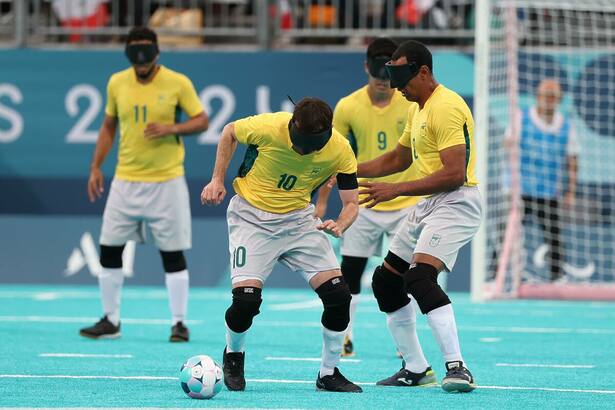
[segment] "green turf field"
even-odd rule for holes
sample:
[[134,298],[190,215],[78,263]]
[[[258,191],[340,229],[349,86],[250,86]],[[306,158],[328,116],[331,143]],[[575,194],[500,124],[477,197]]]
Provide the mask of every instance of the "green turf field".
[[[189,344],[170,344],[166,291],[162,288],[126,287],[123,294],[122,337],[118,340],[94,341],[78,337],[78,329],[97,320],[100,308],[97,288],[90,287],[0,286],[0,407],[110,407],[143,408],[147,407],[268,408],[436,409],[461,408],[501,409],[510,408],[615,408],[615,304],[541,301],[510,301],[475,305],[466,294],[452,294],[464,356],[480,388],[469,394],[447,394],[439,388],[380,388],[373,383],[399,370],[400,363],[385,325],[384,315],[379,312],[371,295],[365,297],[359,307],[355,341],[357,355],[340,365],[346,377],[363,385],[364,394],[316,393],[314,382],[318,371],[321,346],[320,322],[321,304],[309,290],[264,290],[264,303],[248,338],[246,362],[247,391],[231,393],[225,389],[213,399],[204,401],[190,399],[184,395],[177,379],[182,362],[192,355],[207,354],[220,362],[224,345],[223,317],[230,300],[230,292],[225,289],[192,289],[189,314],[192,339]],[[419,335],[426,354],[440,379],[445,374],[439,350],[422,316],[419,320]]]

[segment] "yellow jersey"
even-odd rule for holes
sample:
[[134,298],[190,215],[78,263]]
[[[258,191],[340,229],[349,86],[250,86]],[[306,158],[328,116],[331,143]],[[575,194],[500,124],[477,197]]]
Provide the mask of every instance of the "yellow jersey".
[[184,174],[183,162],[185,153],[183,142],[179,136],[173,135],[151,140],[145,138],[144,131],[148,123],[172,124],[178,122],[181,109],[191,118],[203,112],[203,108],[192,83],[186,76],[161,66],[151,81],[146,84],[139,83],[132,67],[112,75],[107,85],[107,101],[105,111],[106,115],[119,118],[120,139],[115,177],[122,180],[144,182],[161,182],[175,178]]
[[420,179],[428,176],[443,168],[439,152],[447,148],[458,145],[465,145],[466,176],[464,186],[473,186],[478,185],[475,169],[474,123],[471,111],[465,102],[458,94],[442,85],[438,85],[423,107],[407,124],[399,143],[411,149],[413,158],[413,164]]
[[[333,120],[334,128],[349,139],[359,163],[370,161],[395,148],[408,120],[411,120],[414,114],[418,109],[418,104],[407,101],[400,93],[395,92],[389,104],[385,107],[378,107],[373,105],[368,93],[368,86],[364,86],[351,94],[341,99],[335,107]],[[400,196],[389,201],[381,203],[371,209],[378,211],[396,211],[416,204],[422,198],[417,196]],[[404,182],[418,178],[412,166],[411,167],[402,172],[379,178],[360,178],[359,182],[384,182],[393,183]]]
[[235,192],[253,206],[264,211],[281,214],[305,208],[310,204],[311,194],[336,173],[357,173],[357,162],[348,140],[334,130],[330,139],[322,149],[303,156],[293,150],[289,130],[289,122],[293,114],[285,112],[279,112],[251,116],[234,122],[234,131],[237,139],[240,143],[249,145],[238,175],[234,180],[233,185]]

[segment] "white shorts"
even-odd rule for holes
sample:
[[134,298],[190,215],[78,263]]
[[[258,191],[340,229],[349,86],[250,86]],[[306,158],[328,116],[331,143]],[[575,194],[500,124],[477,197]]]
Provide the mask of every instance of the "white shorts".
[[412,206],[401,210],[391,211],[376,211],[366,208],[360,208],[357,219],[354,222],[344,233],[341,242],[340,254],[344,256],[361,257],[382,256],[382,251],[385,235],[388,237],[389,241],[393,238],[399,228],[405,220]]
[[134,182],[116,179],[112,181],[104,213],[100,241],[101,245],[116,246],[124,245],[129,239],[144,243],[146,236],[146,227],[150,228],[156,246],[162,251],[177,251],[191,249],[191,215],[188,188],[185,178],[181,176],[168,181],[160,182]]
[[252,279],[258,280],[263,284],[271,272],[275,263],[280,261],[294,271],[302,271],[307,282],[319,272],[341,268],[326,234],[315,228],[321,221],[313,216],[314,206],[310,205],[304,209],[282,214],[269,213],[254,207],[236,194],[231,200],[227,212],[231,274],[232,283]]
[[454,266],[459,250],[473,238],[480,224],[482,214],[480,193],[478,187],[462,187],[454,191],[439,194],[423,199],[409,212],[408,217],[395,236],[390,246],[389,250],[410,264],[414,253],[424,253],[436,257],[445,264],[445,269],[450,272]]

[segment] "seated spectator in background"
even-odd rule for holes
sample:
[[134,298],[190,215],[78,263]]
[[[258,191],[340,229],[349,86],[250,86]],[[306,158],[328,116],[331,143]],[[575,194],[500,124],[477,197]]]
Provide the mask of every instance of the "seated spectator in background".
[[[70,0],[52,0],[52,7],[53,11],[59,20],[62,27],[78,28],[85,27],[93,28],[107,25],[109,21],[109,15],[107,7],[107,0],[82,0],[78,1]],[[69,35],[70,42],[75,43],[81,41],[82,35],[76,32]]]

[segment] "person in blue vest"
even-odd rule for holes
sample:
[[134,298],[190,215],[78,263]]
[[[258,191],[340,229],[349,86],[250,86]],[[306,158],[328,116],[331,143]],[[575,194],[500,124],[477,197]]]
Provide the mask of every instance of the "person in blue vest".
[[523,224],[527,226],[534,221],[538,222],[550,250],[548,257],[551,282],[563,278],[562,266],[564,261],[562,249],[560,220],[561,221],[561,206],[572,207],[575,201],[577,174],[577,159],[579,147],[576,141],[574,129],[569,118],[565,117],[559,109],[562,96],[561,84],[553,78],[544,78],[538,85],[536,91],[536,102],[534,106],[521,110],[517,120],[519,125],[520,182],[524,213]]

